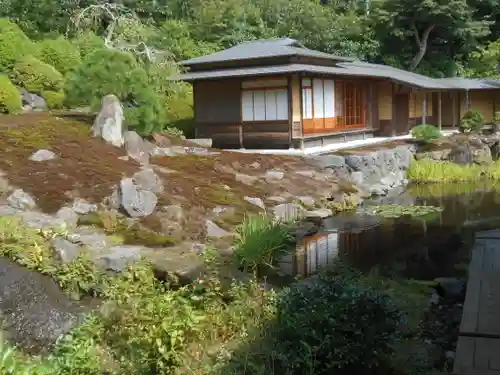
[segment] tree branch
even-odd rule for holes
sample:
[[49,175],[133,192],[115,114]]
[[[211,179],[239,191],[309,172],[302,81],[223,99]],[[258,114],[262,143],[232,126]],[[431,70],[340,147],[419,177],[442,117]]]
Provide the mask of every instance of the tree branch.
[[419,36],[418,30],[414,23],[412,26],[416,42],[418,47],[418,51],[412,60],[409,67],[409,71],[414,71],[419,64],[422,60],[427,50],[428,41],[430,34],[435,27],[435,25],[431,24],[426,27],[421,36]]

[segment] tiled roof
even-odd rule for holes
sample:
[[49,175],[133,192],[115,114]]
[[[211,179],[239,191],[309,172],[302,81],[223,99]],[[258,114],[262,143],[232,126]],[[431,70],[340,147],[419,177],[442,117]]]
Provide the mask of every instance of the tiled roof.
[[306,48],[294,39],[286,38],[271,40],[259,40],[242,43],[222,51],[181,62],[182,65],[189,66],[197,64],[254,59],[290,56],[299,56],[314,57],[344,61],[353,61],[349,58],[341,57],[318,51],[313,50]]
[[172,79],[189,81],[230,77],[240,77],[273,74],[281,74],[297,72],[306,72],[310,73],[385,78],[400,83],[426,89],[444,90],[449,89],[475,90],[480,89],[500,89],[500,80],[456,78],[447,78],[437,79],[385,65],[368,63],[308,49],[293,39],[283,38],[284,39],[250,41],[216,53],[181,62],[186,67],[197,64],[256,59],[269,57],[292,56],[299,56],[316,57],[336,61],[336,66],[329,66],[298,64],[276,65],[256,67],[248,67],[192,72],[187,73]]

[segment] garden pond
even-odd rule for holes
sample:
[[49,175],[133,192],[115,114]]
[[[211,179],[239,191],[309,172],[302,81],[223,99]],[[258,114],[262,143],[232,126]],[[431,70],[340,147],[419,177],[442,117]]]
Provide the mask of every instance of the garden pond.
[[404,191],[395,191],[389,196],[365,201],[357,211],[344,213],[323,220],[318,233],[313,236],[306,237],[298,243],[296,251],[282,258],[279,263],[279,272],[284,276],[306,277],[333,264],[336,260],[341,259],[363,271],[375,270],[385,276],[398,276],[423,280],[431,280],[437,277],[464,277],[470,258],[470,253],[475,231],[500,228],[500,185],[482,184],[434,184],[409,186]]

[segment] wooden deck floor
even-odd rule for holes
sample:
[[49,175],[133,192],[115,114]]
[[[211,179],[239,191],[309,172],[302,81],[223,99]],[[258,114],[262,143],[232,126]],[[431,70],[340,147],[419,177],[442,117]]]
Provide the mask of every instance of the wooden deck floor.
[[460,330],[454,367],[454,374],[461,375],[500,375],[500,230],[479,232],[476,236],[476,242],[472,252],[472,258],[470,263],[466,296]]

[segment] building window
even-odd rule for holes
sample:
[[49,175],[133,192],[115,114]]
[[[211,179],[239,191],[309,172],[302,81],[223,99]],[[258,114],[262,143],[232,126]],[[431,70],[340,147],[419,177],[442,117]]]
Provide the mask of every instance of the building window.
[[288,85],[286,79],[269,79],[265,80],[247,81],[242,84],[242,119],[245,122],[260,121],[285,121],[289,119],[289,106]]

